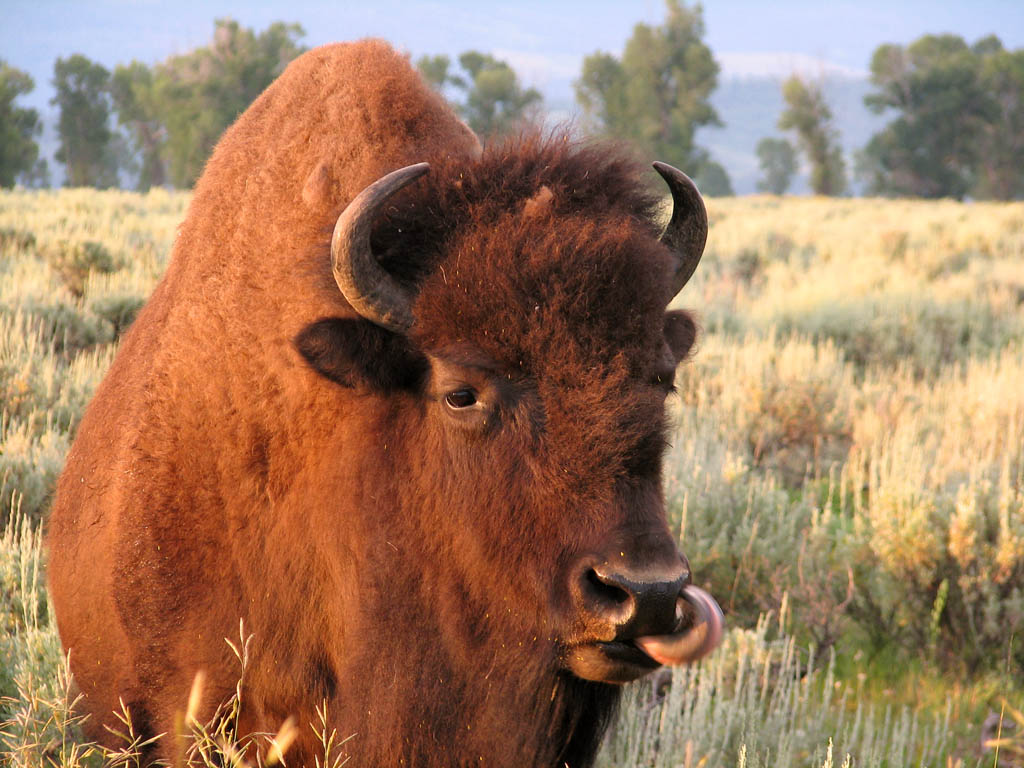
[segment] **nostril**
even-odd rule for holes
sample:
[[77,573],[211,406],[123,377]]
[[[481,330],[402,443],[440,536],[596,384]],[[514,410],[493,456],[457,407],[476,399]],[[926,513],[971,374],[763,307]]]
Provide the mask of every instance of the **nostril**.
[[586,578],[591,594],[603,603],[617,606],[628,602],[631,596],[626,590],[601,575],[597,570],[592,568],[587,571]]
[[578,562],[574,570],[572,591],[580,618],[594,633],[605,635],[614,630],[616,639],[623,640],[642,636],[669,634],[691,625],[694,619],[689,604],[681,598],[681,592],[690,577],[683,561],[665,566],[628,567],[625,563],[609,563],[595,558]]

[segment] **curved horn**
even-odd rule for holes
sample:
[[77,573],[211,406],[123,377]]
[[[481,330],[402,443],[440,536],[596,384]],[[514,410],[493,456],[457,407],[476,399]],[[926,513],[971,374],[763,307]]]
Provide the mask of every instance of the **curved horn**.
[[673,200],[673,210],[670,220],[660,240],[675,252],[679,261],[672,282],[672,296],[678,294],[694,272],[703,254],[708,232],[708,219],[705,205],[695,184],[686,174],[667,164],[655,161],[652,166],[664,178],[670,189]]
[[371,249],[370,234],[375,220],[388,200],[400,190],[429,171],[429,163],[419,163],[391,172],[367,187],[349,203],[336,222],[331,245],[331,258],[333,274],[341,292],[357,313],[369,321],[395,332],[404,333],[413,325],[412,298],[404,287],[380,266]]

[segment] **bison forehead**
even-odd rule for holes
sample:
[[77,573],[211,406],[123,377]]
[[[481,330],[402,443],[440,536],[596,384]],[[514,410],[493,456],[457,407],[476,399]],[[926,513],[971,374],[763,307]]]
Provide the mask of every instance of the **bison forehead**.
[[467,341],[484,348],[492,356],[514,366],[530,366],[537,375],[548,366],[563,367],[562,350],[599,365],[625,353],[633,369],[644,368],[662,347],[662,314],[669,299],[670,254],[658,241],[661,197],[652,193],[653,172],[622,154],[613,144],[574,144],[561,138],[536,135],[505,144],[490,143],[480,159],[432,158],[430,173],[396,198],[374,235],[374,250],[385,268],[419,294],[414,309],[417,341],[427,350]]
[[666,279],[670,268],[668,252],[650,235],[649,229],[626,215],[606,215],[597,221],[584,214],[525,216],[513,211],[490,224],[462,234],[431,276],[423,281],[415,308],[418,335],[423,346],[436,348],[470,341],[497,359],[535,375],[575,381],[586,379],[585,370],[608,366],[613,360],[624,361],[633,375],[643,375],[655,362],[663,346],[664,307],[669,297]]

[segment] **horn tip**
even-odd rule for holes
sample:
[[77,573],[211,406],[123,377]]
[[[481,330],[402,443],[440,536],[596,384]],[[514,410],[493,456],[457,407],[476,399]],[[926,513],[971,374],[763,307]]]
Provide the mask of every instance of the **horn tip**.
[[682,183],[692,187],[699,195],[699,191],[696,184],[691,177],[682,171],[667,163],[659,161],[652,161],[652,167],[669,183]]

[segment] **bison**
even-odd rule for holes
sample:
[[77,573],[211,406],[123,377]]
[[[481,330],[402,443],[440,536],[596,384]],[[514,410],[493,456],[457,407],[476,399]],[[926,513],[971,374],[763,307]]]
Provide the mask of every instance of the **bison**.
[[[165,274],[129,331],[82,421],[59,483],[49,527],[50,583],[60,634],[88,714],[88,735],[108,744],[121,701],[142,738],[175,732],[198,671],[206,675],[201,720],[234,692],[241,670],[225,638],[252,635],[240,702],[240,734],[271,732],[291,716],[300,728],[287,762],[312,766],[319,746],[310,724],[322,706],[356,765],[590,766],[625,682],[704,654],[717,642],[723,625],[714,600],[694,586],[666,522],[660,478],[666,435],[665,399],[697,333],[690,313],[664,310],[692,273],[703,251],[708,221],[698,191],[683,173],[656,162],[675,202],[669,225],[659,232],[660,200],[646,171],[618,149],[536,131],[486,148],[398,54],[379,40],[317,48],[295,60],[222,137],[198,182]],[[171,759],[173,737],[156,739],[145,759]]]

